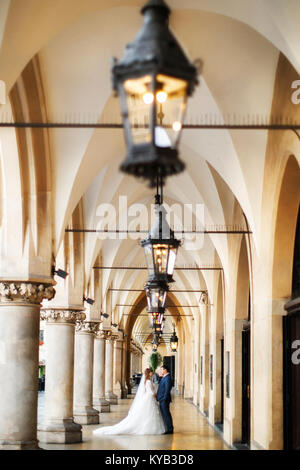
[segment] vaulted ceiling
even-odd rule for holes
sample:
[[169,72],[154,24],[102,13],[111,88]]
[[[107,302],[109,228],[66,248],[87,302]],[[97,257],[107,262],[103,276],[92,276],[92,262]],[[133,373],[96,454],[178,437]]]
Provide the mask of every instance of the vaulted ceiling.
[[[4,80],[9,92],[28,63],[35,57],[39,60],[48,120],[120,122],[118,100],[112,96],[110,77],[110,60],[112,56],[121,57],[125,45],[133,39],[141,24],[140,8],[145,1],[134,0],[0,0],[0,79]],[[199,87],[189,103],[187,121],[191,123],[212,119],[220,122],[265,119],[270,115],[279,53],[284,54],[296,70],[300,73],[300,33],[297,21],[300,16],[300,2],[296,0],[184,0],[167,0],[172,10],[171,27],[192,60],[202,58],[204,65]],[[181,156],[188,168],[183,174],[169,179],[165,189],[165,201],[169,204],[197,204],[204,204],[206,225],[244,224],[242,212],[246,215],[256,244],[259,249],[264,166],[268,131],[184,130],[180,149]],[[118,209],[119,195],[127,195],[129,205],[140,202],[150,208],[154,195],[145,184],[119,172],[118,167],[125,154],[123,131],[114,129],[54,129],[49,131],[54,211],[54,252],[58,251],[66,227],[75,208],[82,198],[85,228],[95,228],[99,220],[97,209],[100,203],[112,203]],[[103,265],[138,265],[144,262],[143,253],[136,240],[100,240],[90,233],[85,238],[85,271],[87,279],[101,250]],[[226,277],[228,270],[228,236],[209,235],[199,244],[187,240],[180,251],[177,264],[181,266],[188,263],[209,264],[223,266]],[[104,271],[104,283],[107,289],[112,281],[116,287],[142,287],[146,279],[146,271]],[[214,273],[177,271],[176,276],[177,288],[210,288]],[[128,292],[114,295],[114,303],[133,303],[137,294]],[[192,305],[199,300],[196,294],[178,294],[178,301]],[[145,226],[150,225],[146,219],[140,218]]]

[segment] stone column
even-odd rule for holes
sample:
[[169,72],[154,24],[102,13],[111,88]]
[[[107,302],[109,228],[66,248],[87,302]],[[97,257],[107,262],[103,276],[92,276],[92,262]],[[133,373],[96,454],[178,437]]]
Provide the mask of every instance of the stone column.
[[126,376],[127,378],[127,352],[126,341],[123,341],[123,349],[122,353],[123,357],[122,364],[123,364],[122,371],[122,380],[121,384],[122,388],[122,398],[125,399],[127,398],[128,390],[127,381]]
[[17,282],[0,282],[0,289],[0,422],[0,449],[14,450],[33,449],[38,449],[37,432],[38,371],[39,365],[39,336],[40,304],[44,298],[50,300],[54,297],[55,291],[52,285],[48,284]]
[[94,341],[94,363],[93,386],[93,407],[101,413],[110,412],[110,404],[105,398],[105,360],[106,336],[105,332],[99,330],[96,334]]
[[43,422],[38,428],[38,437],[41,442],[50,443],[74,443],[82,441],[81,425],[74,423],[73,414],[73,394],[74,372],[74,345],[75,325],[76,321],[81,321],[85,319],[85,314],[80,311],[76,311],[68,309],[56,309],[46,309],[41,311],[41,319],[47,321],[45,334],[46,356],[45,413]]
[[106,398],[109,403],[114,404],[118,404],[118,400],[117,396],[113,393],[113,347],[114,339],[113,337],[109,337],[106,341],[106,359],[105,376]]
[[114,357],[113,378],[113,393],[117,396],[118,400],[122,398],[122,389],[121,385],[122,377],[122,359],[123,345],[123,341],[118,338],[114,343]]
[[74,419],[76,423],[87,425],[99,423],[99,411],[98,411],[92,407],[93,399],[93,367],[94,345],[94,334],[98,328],[99,323],[87,321],[77,323],[76,327],[75,344],[75,357],[74,380]]

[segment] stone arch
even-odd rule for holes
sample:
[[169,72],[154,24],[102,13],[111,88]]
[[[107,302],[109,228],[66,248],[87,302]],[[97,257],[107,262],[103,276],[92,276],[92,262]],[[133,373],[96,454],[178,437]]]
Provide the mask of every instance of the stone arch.
[[[15,131],[18,155],[18,166],[20,173],[20,179],[22,199],[22,228],[21,232],[24,240],[23,245],[29,256],[34,256],[39,259],[38,274],[48,276],[51,272],[52,250],[52,220],[50,216],[52,211],[51,176],[50,154],[48,133],[47,129],[25,129],[19,128]],[[46,107],[38,58],[34,57],[26,66],[10,93],[10,100],[13,117],[16,122],[47,122]],[[49,217],[43,216],[49,213]]]
[[291,296],[295,237],[300,198],[300,171],[299,164],[293,154],[288,159],[285,167],[281,183],[279,196],[276,213],[274,239],[273,265],[272,270],[272,298],[287,298]]
[[236,292],[236,297],[235,316],[236,320],[243,320],[248,321],[249,307],[250,283],[250,279],[249,260],[247,246],[245,237],[243,236],[240,247],[240,248],[237,277]]
[[[217,302],[216,309],[216,324],[215,347],[214,376],[215,381],[214,386],[215,392],[213,396],[214,409],[212,414],[212,418],[209,416],[211,424],[219,423],[223,423],[224,415],[224,365],[222,369],[222,364],[224,364],[224,325],[225,321],[224,308],[224,288],[222,275],[220,274],[218,280],[216,298]],[[209,410],[211,412],[211,405]]]
[[[242,442],[243,434],[243,424],[245,420],[243,414],[243,403],[245,398],[243,394],[243,380],[246,380],[243,376],[243,356],[244,352],[243,345],[243,338],[246,328],[250,334],[249,313],[250,277],[249,256],[247,248],[246,238],[243,235],[240,244],[237,267],[237,273],[235,289],[235,306],[233,324],[233,329],[234,333],[233,338],[232,352],[230,362],[230,369],[232,372],[230,375],[230,396],[234,397],[233,402],[233,407],[231,410],[232,417],[231,442]],[[248,419],[250,422],[250,415]]]
[[[128,387],[130,383],[130,342],[133,329],[136,321],[141,312],[145,309],[147,305],[146,296],[143,291],[138,297],[134,305],[129,312],[128,317],[125,328],[126,340],[127,357],[126,366],[126,378]],[[183,342],[183,338],[186,337],[186,322],[184,319],[184,313],[182,308],[175,307],[178,303],[174,294],[169,293],[168,298],[168,304],[172,307],[170,311],[174,319],[175,318],[183,318],[182,323],[182,327],[179,327],[178,322],[178,334],[179,342]]]

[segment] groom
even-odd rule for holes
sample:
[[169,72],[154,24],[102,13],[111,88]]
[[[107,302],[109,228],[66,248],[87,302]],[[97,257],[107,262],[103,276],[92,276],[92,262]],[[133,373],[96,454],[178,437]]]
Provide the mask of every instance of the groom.
[[171,401],[171,394],[170,394],[172,387],[171,378],[167,364],[161,367],[162,374],[162,378],[159,384],[159,388],[158,389],[156,398],[160,405],[160,408],[166,429],[166,432],[163,434],[173,434],[173,426],[172,417],[169,409]]

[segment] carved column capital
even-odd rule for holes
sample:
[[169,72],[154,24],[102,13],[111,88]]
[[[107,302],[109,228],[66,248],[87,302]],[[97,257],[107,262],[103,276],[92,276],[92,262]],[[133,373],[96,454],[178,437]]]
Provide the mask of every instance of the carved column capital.
[[41,309],[41,315],[40,313],[41,320],[45,320],[49,323],[63,323],[74,324],[81,321],[85,320],[86,316],[83,311],[68,309],[53,309],[55,308],[50,309]]
[[55,290],[52,284],[48,284],[32,282],[16,281],[2,281],[0,284],[0,302],[4,303],[17,302],[23,302],[31,304],[35,304],[39,305],[44,299],[51,300],[55,297]]
[[98,331],[100,324],[99,322],[87,321],[80,321],[76,322],[76,331],[77,333],[88,334],[94,334]]
[[104,339],[106,340],[110,340],[111,338],[112,332],[109,330],[101,330],[102,334],[104,335]]
[[102,330],[98,329],[95,334],[96,339],[101,339],[105,340],[106,338],[106,332]]

